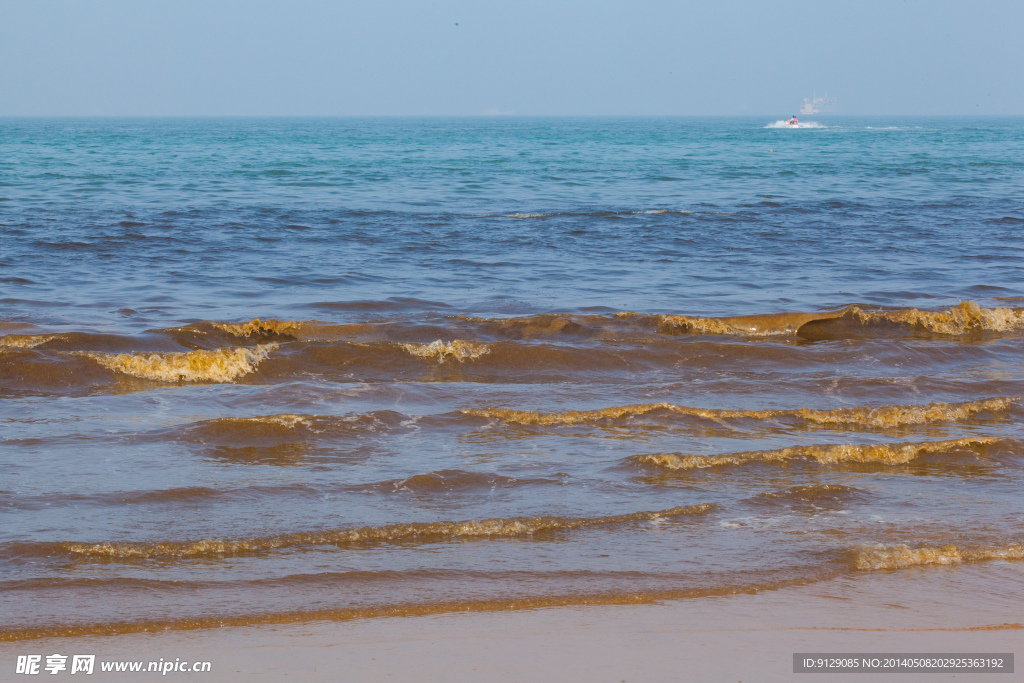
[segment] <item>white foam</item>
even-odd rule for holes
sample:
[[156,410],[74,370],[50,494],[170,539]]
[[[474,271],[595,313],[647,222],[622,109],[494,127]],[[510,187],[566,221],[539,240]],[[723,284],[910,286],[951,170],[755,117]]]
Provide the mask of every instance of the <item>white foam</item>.
[[254,348],[240,347],[209,350],[200,349],[187,352],[119,354],[83,351],[75,352],[70,354],[90,358],[111,370],[146,379],[171,382],[178,381],[191,381],[230,382],[239,377],[255,371],[259,363],[280,347],[277,343],[258,345]]
[[490,353],[490,347],[484,343],[460,340],[455,340],[446,343],[440,339],[428,344],[421,344],[407,343],[401,344],[402,348],[412,355],[427,358],[434,358],[439,362],[443,362],[450,357],[462,362],[468,359],[476,359],[483,355]]
[[43,344],[54,339],[58,339],[62,336],[58,334],[45,334],[43,335],[7,335],[0,337],[0,347],[22,348],[27,349]]

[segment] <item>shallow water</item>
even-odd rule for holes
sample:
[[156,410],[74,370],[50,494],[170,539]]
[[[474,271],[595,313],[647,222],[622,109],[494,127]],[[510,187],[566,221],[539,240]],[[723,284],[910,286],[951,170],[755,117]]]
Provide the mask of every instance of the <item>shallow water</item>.
[[543,605],[637,602],[768,588],[861,573],[1024,559],[1021,501],[1024,294],[1019,233],[1024,225],[1024,121],[1017,119],[835,119],[793,131],[760,119],[4,120],[0,120],[0,487],[0,638]]

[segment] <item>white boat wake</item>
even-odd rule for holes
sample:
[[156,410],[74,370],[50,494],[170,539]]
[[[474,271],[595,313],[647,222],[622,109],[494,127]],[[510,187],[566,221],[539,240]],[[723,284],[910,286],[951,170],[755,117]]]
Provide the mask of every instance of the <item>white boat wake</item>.
[[794,124],[790,124],[788,120],[778,120],[765,126],[765,128],[776,129],[774,128],[789,129],[796,129],[825,128],[827,127],[815,121],[801,122]]

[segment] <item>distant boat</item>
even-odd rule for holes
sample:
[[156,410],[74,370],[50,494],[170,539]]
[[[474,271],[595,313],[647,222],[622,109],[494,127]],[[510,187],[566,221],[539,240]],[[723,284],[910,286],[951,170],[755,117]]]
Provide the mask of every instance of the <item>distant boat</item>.
[[822,113],[835,113],[837,106],[837,97],[829,97],[827,91],[822,97],[818,97],[815,92],[812,98],[804,98],[804,103],[799,112],[803,115],[810,115]]

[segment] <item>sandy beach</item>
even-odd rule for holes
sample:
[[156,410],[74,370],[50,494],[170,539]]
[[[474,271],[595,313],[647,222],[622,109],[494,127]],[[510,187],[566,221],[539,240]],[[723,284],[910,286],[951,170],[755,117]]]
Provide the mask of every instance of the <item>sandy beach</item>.
[[[17,654],[96,653],[98,661],[176,659],[212,662],[211,673],[168,673],[167,677],[225,681],[276,680],[319,681],[737,681],[890,680],[885,674],[792,674],[793,652],[901,653],[1006,653],[1020,650],[1024,635],[1019,597],[1024,568],[1019,563],[991,563],[855,576],[757,594],[687,600],[655,605],[571,608],[306,623],[281,627],[248,627],[74,639],[52,639],[4,643],[0,648],[5,679],[12,673]],[[1017,675],[963,674],[899,674],[899,681],[1016,680]],[[166,677],[150,673],[100,673],[98,666],[93,680],[149,680]]]

